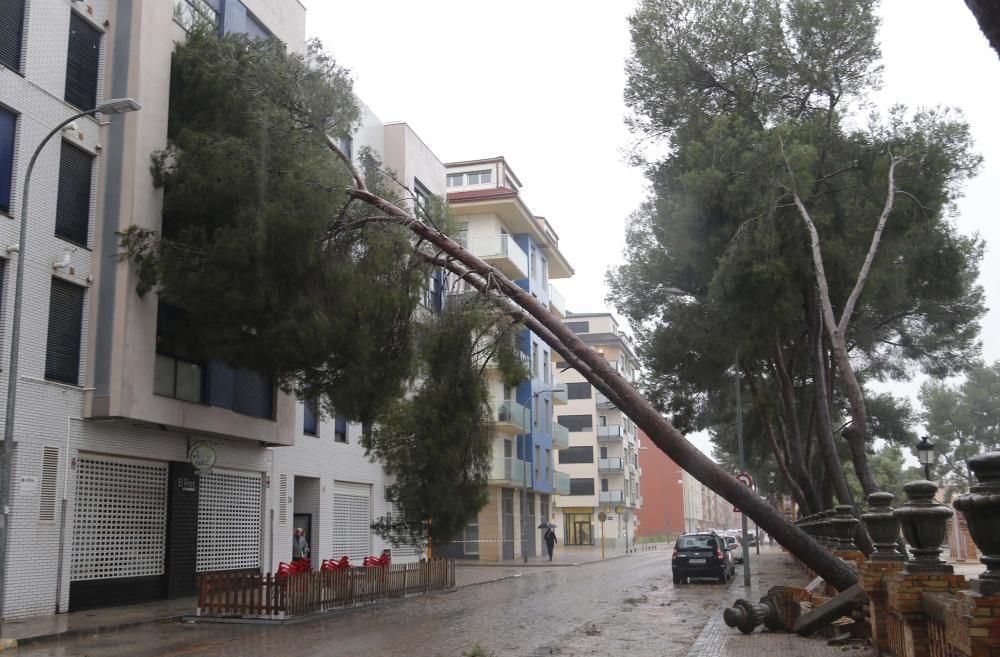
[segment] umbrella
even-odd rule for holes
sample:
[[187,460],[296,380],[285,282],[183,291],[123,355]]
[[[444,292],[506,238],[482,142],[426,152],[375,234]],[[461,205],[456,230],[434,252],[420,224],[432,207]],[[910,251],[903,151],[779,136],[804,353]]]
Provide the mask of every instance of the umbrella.
[[547,522],[543,522],[536,528],[541,529],[554,528],[557,526],[552,523]]

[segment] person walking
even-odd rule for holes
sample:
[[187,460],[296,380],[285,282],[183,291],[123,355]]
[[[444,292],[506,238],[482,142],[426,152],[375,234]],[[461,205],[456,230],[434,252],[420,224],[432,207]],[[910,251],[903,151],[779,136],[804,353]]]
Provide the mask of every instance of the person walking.
[[308,542],[304,535],[304,530],[301,528],[296,528],[293,537],[293,562],[304,559],[309,560],[310,548]]
[[552,561],[554,547],[557,542],[557,536],[550,525],[544,535],[544,539],[548,553],[549,561]]

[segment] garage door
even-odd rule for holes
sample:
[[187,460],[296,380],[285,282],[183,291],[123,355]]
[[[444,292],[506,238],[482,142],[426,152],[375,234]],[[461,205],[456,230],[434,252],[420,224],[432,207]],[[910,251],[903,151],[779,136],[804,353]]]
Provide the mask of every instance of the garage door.
[[201,475],[199,486],[197,563],[196,568],[198,572],[227,570],[256,569],[260,566],[263,473],[240,471],[216,470],[209,474]]
[[73,521],[72,560],[70,577],[72,581],[154,576],[163,574],[166,533],[168,464],[163,463],[111,457],[81,456],[76,461],[77,482]]
[[366,556],[371,554],[371,485],[335,481],[334,487],[333,532],[333,557],[337,558],[346,554],[353,562],[359,562]]

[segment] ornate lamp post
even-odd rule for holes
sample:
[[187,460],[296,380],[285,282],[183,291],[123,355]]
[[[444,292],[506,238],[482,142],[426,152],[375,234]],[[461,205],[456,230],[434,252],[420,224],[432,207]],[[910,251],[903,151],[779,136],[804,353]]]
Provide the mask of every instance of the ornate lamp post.
[[917,445],[918,460],[924,468],[926,480],[931,480],[930,472],[930,468],[935,462],[934,446],[929,440],[929,436],[924,436]]

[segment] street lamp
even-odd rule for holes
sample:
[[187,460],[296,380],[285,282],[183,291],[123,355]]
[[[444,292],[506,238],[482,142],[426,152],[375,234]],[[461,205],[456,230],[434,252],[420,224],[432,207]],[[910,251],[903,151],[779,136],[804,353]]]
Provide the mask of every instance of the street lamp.
[[935,462],[934,446],[929,440],[929,436],[924,436],[917,445],[918,460],[923,465],[925,473],[925,479],[930,480],[930,468]]
[[[8,540],[15,412],[18,374],[20,323],[22,311],[23,285],[30,182],[35,162],[48,141],[65,127],[78,118],[99,113],[110,114],[122,114],[140,110],[142,105],[130,98],[118,98],[104,102],[92,109],[79,112],[62,121],[48,133],[35,150],[29,162],[24,179],[20,219],[20,230],[17,250],[18,256],[8,371],[8,382],[3,443],[3,461],[0,473],[0,607],[4,598],[6,579],[6,560]],[[0,618],[4,612],[0,608]]]

